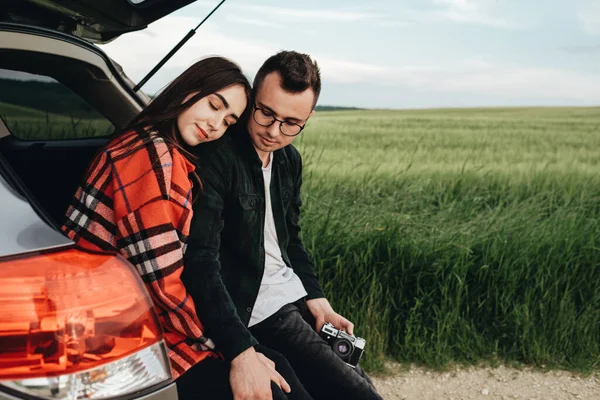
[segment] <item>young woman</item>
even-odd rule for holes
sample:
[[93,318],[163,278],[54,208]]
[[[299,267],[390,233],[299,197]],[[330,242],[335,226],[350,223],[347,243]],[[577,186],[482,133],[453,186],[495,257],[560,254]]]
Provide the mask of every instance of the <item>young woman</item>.
[[[91,163],[84,180],[67,212],[63,231],[81,247],[92,250],[119,251],[136,267],[144,282],[159,313],[173,373],[178,382],[181,397],[195,397],[202,393],[210,398],[231,398],[228,367],[213,348],[212,342],[203,336],[203,329],[192,300],[180,279],[192,215],[193,196],[201,192],[201,183],[195,173],[194,158],[190,151],[194,146],[221,138],[228,126],[236,123],[250,103],[250,84],[238,66],[230,61],[220,57],[211,57],[195,63],[169,85],[139,114],[125,131],[102,149]],[[299,385],[295,394],[300,395],[303,390],[292,370],[284,371],[289,365],[276,354],[268,353],[269,358],[275,358],[277,366],[292,386]],[[268,360],[263,360],[272,367],[271,380],[287,390],[287,383]],[[185,372],[186,379],[178,380]]]

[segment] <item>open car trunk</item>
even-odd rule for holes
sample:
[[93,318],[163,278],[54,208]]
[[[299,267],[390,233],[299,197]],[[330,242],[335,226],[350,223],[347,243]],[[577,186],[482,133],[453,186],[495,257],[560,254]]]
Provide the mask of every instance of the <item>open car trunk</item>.
[[143,29],[153,22],[195,1],[196,0],[3,0],[0,12],[0,20],[7,22],[19,22],[66,32],[96,43],[105,43],[124,33]]
[[106,143],[116,132],[120,132],[140,111],[146,103],[142,97],[134,93],[119,69],[96,47],[78,38],[37,28],[0,23],[0,153],[13,174],[23,183],[27,193],[20,193],[26,197],[33,196],[34,202],[55,227],[62,224],[66,210],[90,162],[100,147]]

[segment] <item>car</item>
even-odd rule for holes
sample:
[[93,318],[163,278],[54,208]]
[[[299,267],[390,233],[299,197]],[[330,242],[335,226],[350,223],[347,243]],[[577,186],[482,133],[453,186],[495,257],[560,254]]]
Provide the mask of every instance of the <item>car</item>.
[[150,23],[192,2],[188,0],[4,0],[0,12],[0,399],[105,399],[109,398],[166,400],[177,399],[177,393],[156,313],[143,283],[132,265],[118,254],[95,253],[78,249],[60,230],[66,210],[94,155],[141,110],[150,100],[96,44],[111,41],[128,32],[143,29]]

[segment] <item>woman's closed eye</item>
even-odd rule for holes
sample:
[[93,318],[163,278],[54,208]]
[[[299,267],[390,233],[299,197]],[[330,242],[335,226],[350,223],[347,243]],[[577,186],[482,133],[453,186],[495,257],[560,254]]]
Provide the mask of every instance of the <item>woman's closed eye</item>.
[[238,120],[235,115],[229,115],[224,119],[224,123],[226,127],[228,127],[237,123],[238,121]]

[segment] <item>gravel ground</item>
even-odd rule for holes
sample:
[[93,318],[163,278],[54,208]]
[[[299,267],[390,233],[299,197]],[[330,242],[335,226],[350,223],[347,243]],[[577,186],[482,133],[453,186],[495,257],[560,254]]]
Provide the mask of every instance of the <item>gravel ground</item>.
[[575,399],[600,400],[600,374],[584,377],[563,371],[554,371],[546,372],[528,369],[516,369],[504,367],[492,368],[458,368],[444,372],[430,371],[414,367],[408,369],[396,364],[389,364],[392,375],[384,377],[372,377],[379,392],[385,400],[487,400],[570,400]]

